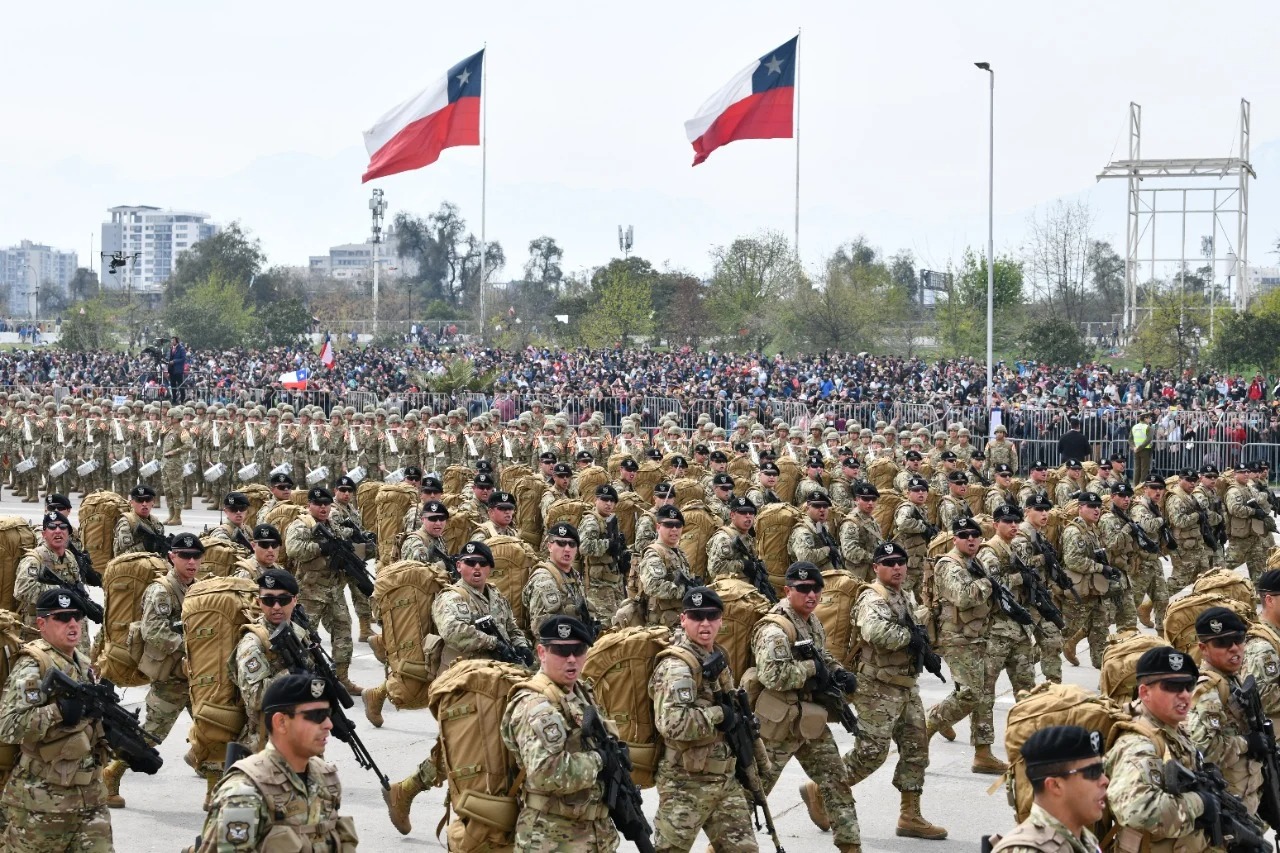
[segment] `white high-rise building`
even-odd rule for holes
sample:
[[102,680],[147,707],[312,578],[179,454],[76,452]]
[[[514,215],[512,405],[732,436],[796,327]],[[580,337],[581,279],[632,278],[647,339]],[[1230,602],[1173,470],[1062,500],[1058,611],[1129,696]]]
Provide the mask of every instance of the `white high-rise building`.
[[0,290],[9,295],[9,311],[26,316],[30,316],[41,289],[52,288],[65,295],[69,284],[74,276],[78,261],[76,252],[63,252],[46,245],[36,244],[29,240],[22,240],[18,245],[0,249]]
[[101,278],[104,288],[121,289],[129,285],[136,291],[158,291],[173,272],[179,255],[191,248],[194,244],[217,233],[217,225],[208,221],[209,214],[192,211],[166,210],[150,206],[118,206],[110,209],[111,221],[102,223],[102,251],[108,255],[121,251],[130,259],[130,265],[113,275],[108,272],[109,266],[105,261]]

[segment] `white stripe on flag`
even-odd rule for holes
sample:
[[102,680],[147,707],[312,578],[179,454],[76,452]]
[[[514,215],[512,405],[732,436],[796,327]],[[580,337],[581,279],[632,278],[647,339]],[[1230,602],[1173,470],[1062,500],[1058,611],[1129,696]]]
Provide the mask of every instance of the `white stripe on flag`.
[[385,145],[397,134],[412,122],[439,111],[448,105],[447,77],[441,77],[430,86],[409,99],[391,109],[376,121],[372,128],[363,133],[367,151],[371,156]]
[[703,135],[720,115],[731,105],[746,98],[752,94],[751,79],[761,63],[757,59],[732,78],[729,83],[703,103],[693,118],[685,123],[687,137],[689,142],[693,142]]

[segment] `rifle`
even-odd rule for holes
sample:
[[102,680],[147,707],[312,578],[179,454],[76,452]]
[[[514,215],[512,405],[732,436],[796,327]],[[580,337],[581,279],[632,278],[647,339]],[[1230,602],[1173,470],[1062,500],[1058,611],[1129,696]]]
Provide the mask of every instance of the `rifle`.
[[269,635],[272,647],[280,656],[291,672],[310,672],[323,681],[325,685],[324,696],[330,704],[332,731],[335,737],[350,747],[359,766],[374,772],[384,790],[390,790],[390,780],[378,767],[356,732],[355,725],[345,714],[343,708],[352,708],[355,702],[339,681],[328,656],[319,645],[317,636],[312,633],[309,649],[304,650],[290,623],[285,622],[278,627]]
[[535,667],[536,659],[531,649],[526,647],[518,648],[502,636],[491,614],[486,614],[476,618],[472,623],[473,627],[494,639],[496,643],[495,650],[500,661],[511,664],[519,665],[531,669]]
[[1218,806],[1216,819],[1206,822],[1202,829],[1213,846],[1226,849],[1230,853],[1264,853],[1268,847],[1244,803],[1229,791],[1219,768],[1211,763],[1204,763],[1199,773],[1193,772],[1175,760],[1170,759],[1164,764],[1162,775],[1165,789],[1172,794],[1191,792],[1215,799]]
[[905,621],[904,626],[912,633],[907,648],[908,654],[913,656],[913,671],[917,676],[924,671],[928,671],[946,684],[946,680],[941,671],[941,657],[934,651],[929,642],[925,626],[915,622],[908,605],[904,612]]
[[1019,604],[1009,589],[995,577],[987,572],[983,566],[975,559],[968,560],[968,567],[970,574],[977,578],[988,580],[992,588],[992,599],[1003,613],[1021,626],[1030,626],[1034,624],[1033,618],[1027,610]]
[[1109,563],[1108,556],[1104,548],[1098,548],[1093,553],[1094,560],[1102,564],[1103,568],[1100,573],[1109,581],[1114,581],[1118,583],[1117,591],[1114,595],[1124,594],[1125,590],[1132,588],[1127,573]]
[[432,555],[438,557],[444,564],[451,580],[455,582],[461,579],[460,573],[457,568],[457,562],[455,558],[445,553],[437,546],[433,546]]
[[832,565],[835,569],[842,570],[845,568],[844,559],[839,545],[832,536],[829,530],[824,526],[818,536],[818,540],[821,545],[828,547],[829,551],[829,555]]
[[365,562],[355,552],[351,543],[333,534],[327,527],[318,524],[313,527],[314,533],[318,535],[321,542],[335,543],[336,549],[328,557],[329,568],[342,573],[355,583],[357,589],[366,596],[372,596],[374,589],[373,577],[368,572]]
[[147,551],[154,553],[162,558],[167,559],[170,550],[172,535],[162,536],[144,524],[140,524],[132,529],[133,537],[139,541]]
[[237,529],[234,537],[233,538],[233,544],[237,544],[246,549],[251,555],[253,551],[252,545],[241,529]]
[[609,518],[606,524],[606,531],[609,541],[609,552],[614,559],[617,573],[621,575],[624,589],[631,570],[632,554],[627,548],[624,535],[620,531],[618,518],[616,514]]
[[102,577],[93,567],[91,559],[87,553],[68,543],[67,550],[71,553],[77,564],[80,578],[83,583],[89,586],[102,587]]
[[1036,538],[1038,542],[1033,544],[1039,554],[1044,557],[1045,568],[1048,579],[1064,591],[1070,593],[1078,603],[1082,602],[1073,582],[1062,566],[1056,551],[1046,537],[1038,534]]
[[1148,553],[1156,555],[1160,553],[1159,543],[1152,539],[1142,528],[1120,509],[1113,505],[1111,511],[1123,522],[1127,525],[1140,549]]
[[814,661],[815,667],[814,685],[811,693],[814,700],[825,707],[829,715],[836,716],[847,732],[856,736],[860,734],[857,715],[846,701],[844,692],[834,683],[833,676],[811,638],[795,642],[793,648],[797,658]]
[[656,853],[651,841],[652,830],[642,810],[642,800],[640,791],[631,777],[632,765],[627,746],[607,731],[595,705],[587,705],[582,717],[581,740],[584,748],[596,751],[602,758],[603,764],[599,777],[604,789],[602,800],[616,829],[642,853]]
[[122,708],[112,682],[104,679],[96,683],[77,682],[66,673],[51,666],[40,683],[44,693],[53,699],[62,698],[77,700],[84,705],[87,719],[101,719],[110,749],[134,771],[153,775],[163,766],[163,760],[155,748],[149,745],[148,741],[159,745],[160,740],[144,730],[139,722],[137,711],[129,712]]
[[773,604],[778,603],[778,596],[772,584],[769,580],[766,567],[760,559],[752,554],[746,546],[741,535],[735,535],[734,540],[734,548],[742,557],[745,576],[761,594]]
[[[759,775],[760,756],[764,756],[764,747],[760,739],[759,722],[752,710],[744,688],[713,691],[713,698],[719,704],[728,706],[735,715],[735,723],[724,731],[725,740],[735,758],[735,777],[750,798],[757,832],[760,828],[759,813],[763,812],[765,825],[774,844],[776,853],[785,853],[780,841]],[[703,664],[703,679],[715,683],[726,664],[723,653],[718,648]]]
[[39,583],[53,586],[69,588],[80,599],[77,603],[88,618],[98,624],[102,624],[104,617],[104,612],[102,607],[91,600],[82,581],[69,582],[58,576],[48,566],[42,566],[41,572],[36,578]]
[[1263,708],[1258,687],[1254,676],[1250,675],[1238,686],[1232,686],[1231,693],[1243,710],[1245,719],[1251,731],[1262,735],[1266,745],[1265,754],[1261,759],[1263,780],[1257,815],[1269,825],[1276,826],[1280,821],[1280,750],[1277,746],[1273,722]]
[[1024,586],[1027,590],[1033,607],[1038,611],[1043,618],[1049,621],[1060,629],[1065,629],[1066,623],[1062,612],[1055,604],[1051,593],[1040,576],[1015,553],[1013,553],[1013,567],[1019,572]]
[[1198,501],[1195,501],[1198,525],[1203,541],[1210,550],[1216,552],[1219,546],[1219,542],[1215,535],[1215,531],[1208,521],[1208,514],[1205,508],[1201,506]]
[[924,525],[925,529],[926,542],[932,541],[938,534],[940,530],[937,526],[930,523],[917,506],[914,511],[917,518]]

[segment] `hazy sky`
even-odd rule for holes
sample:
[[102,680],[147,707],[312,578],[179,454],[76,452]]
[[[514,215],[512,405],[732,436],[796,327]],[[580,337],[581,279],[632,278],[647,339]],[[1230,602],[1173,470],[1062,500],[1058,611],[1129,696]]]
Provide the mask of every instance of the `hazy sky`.
[[[971,62],[989,60],[996,70],[996,250],[1017,250],[1029,211],[1062,196],[1085,197],[1094,205],[1097,233],[1123,245],[1124,198],[1120,181],[1095,189],[1094,176],[1109,159],[1124,157],[1127,103],[1143,104],[1145,156],[1227,156],[1234,148],[1240,97],[1251,99],[1258,180],[1253,187],[1252,262],[1270,264],[1280,224],[1274,169],[1280,166],[1280,61],[1276,2],[970,3],[611,3],[221,2],[205,4],[74,1],[63,4],[7,4],[0,66],[6,131],[0,137],[0,246],[27,238],[86,253],[110,205],[145,204],[207,211],[222,223],[238,218],[261,239],[273,263],[301,264],[334,243],[363,239],[369,228],[361,132],[385,111],[488,42],[488,237],[503,241],[509,261],[503,276],[518,275],[529,239],[549,233],[564,246],[569,271],[598,264],[617,254],[616,225],[635,224],[636,252],[654,261],[706,273],[709,248],[765,227],[792,233],[795,149],[792,140],[734,142],[694,169],[682,123],[738,70],[800,29],[801,249],[808,265],[859,233],[888,252],[910,248],[923,266],[940,267],[986,239],[987,78]],[[430,212],[444,199],[455,201],[478,231],[480,149],[459,147],[422,171],[380,179],[392,211]]]

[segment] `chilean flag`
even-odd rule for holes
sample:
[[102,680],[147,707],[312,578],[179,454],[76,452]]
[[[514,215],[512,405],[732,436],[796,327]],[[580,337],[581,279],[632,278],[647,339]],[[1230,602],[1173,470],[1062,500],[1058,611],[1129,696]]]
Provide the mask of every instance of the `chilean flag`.
[[695,150],[694,166],[705,161],[712,151],[730,142],[743,139],[793,138],[795,75],[798,41],[797,36],[775,50],[761,57],[742,70],[724,87],[701,106],[695,117],[685,123],[686,133]]
[[333,369],[335,362],[335,354],[328,332],[326,335],[320,354],[320,363],[328,369]]
[[307,381],[309,377],[309,371],[305,368],[299,368],[298,370],[282,373],[278,380],[285,389],[304,390],[307,386]]
[[435,162],[444,148],[480,144],[480,106],[483,50],[452,67],[445,76],[426,89],[384,114],[363,136],[370,160],[362,181],[420,168]]

